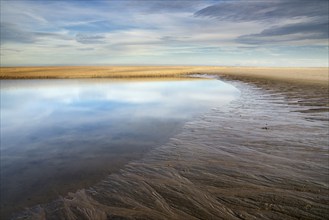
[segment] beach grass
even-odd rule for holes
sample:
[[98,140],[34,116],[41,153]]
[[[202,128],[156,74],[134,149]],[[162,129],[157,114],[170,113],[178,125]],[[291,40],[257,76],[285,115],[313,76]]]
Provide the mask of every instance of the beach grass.
[[182,77],[193,74],[207,74],[223,76],[228,76],[238,78],[251,78],[283,81],[296,83],[313,84],[328,86],[329,80],[328,67],[308,68],[266,67],[230,67],[208,66],[56,66],[52,67],[0,67],[0,79],[38,79],[57,78],[61,79],[70,78],[131,78],[174,77]]

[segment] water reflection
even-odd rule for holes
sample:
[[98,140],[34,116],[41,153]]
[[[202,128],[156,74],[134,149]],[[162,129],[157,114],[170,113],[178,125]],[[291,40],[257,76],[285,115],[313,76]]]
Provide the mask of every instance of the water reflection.
[[163,144],[172,136],[178,132],[184,122],[199,114],[208,110],[212,107],[224,105],[236,97],[239,93],[237,89],[225,83],[215,80],[193,80],[142,82],[99,80],[7,80],[1,82],[1,203],[2,215],[6,215],[13,210],[43,202],[62,194],[90,185],[98,181],[107,174],[116,171],[129,161],[139,158],[151,148]]

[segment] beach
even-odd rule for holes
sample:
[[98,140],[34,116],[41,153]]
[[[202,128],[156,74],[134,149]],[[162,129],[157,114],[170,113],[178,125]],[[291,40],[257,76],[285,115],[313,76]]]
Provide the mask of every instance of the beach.
[[329,220],[329,120],[328,1],[321,0],[305,1],[263,1],[177,0],[173,1],[145,0],[106,1],[102,0],[86,1],[4,1],[0,2],[1,19],[0,56],[0,219],[21,220],[51,219],[62,220],[197,220],[222,219],[233,220],[250,219],[273,220]]
[[169,142],[148,152],[142,159],[128,163],[120,172],[109,175],[97,184],[85,189],[80,189],[47,204],[30,208],[16,216],[16,220],[23,216],[27,219],[32,219],[45,217],[59,219],[172,219],[325,219],[329,215],[328,180],[328,86],[328,68],[277,68],[203,67],[113,67],[89,67],[83,71],[84,67],[57,68],[1,68],[1,78],[65,78],[148,77],[156,75],[158,77],[177,77],[192,74],[210,74],[225,82],[233,85],[241,91],[241,96],[229,104],[225,109],[215,108],[187,123],[180,133],[171,138]]

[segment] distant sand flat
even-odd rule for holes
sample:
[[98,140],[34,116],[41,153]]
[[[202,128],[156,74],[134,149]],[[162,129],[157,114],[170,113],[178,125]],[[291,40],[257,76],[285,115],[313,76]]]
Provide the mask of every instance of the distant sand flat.
[[68,66],[62,67],[1,67],[0,79],[26,79],[49,78],[107,78],[158,77],[174,77],[192,74],[209,74],[227,76],[254,78],[259,78],[275,80],[279,80],[309,84],[318,84],[328,86],[329,78],[328,67],[318,68],[279,68],[257,67],[225,67],[203,66]]

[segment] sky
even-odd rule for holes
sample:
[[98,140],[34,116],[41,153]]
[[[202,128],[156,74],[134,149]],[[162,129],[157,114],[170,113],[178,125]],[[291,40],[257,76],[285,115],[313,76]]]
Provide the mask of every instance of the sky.
[[227,66],[255,66],[328,67],[328,0],[200,0],[178,1],[172,0],[114,0],[110,1],[84,0],[26,0],[22,1],[10,0],[0,0],[1,5],[1,42],[1,66],[93,65],[204,65]]

